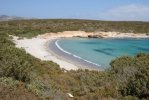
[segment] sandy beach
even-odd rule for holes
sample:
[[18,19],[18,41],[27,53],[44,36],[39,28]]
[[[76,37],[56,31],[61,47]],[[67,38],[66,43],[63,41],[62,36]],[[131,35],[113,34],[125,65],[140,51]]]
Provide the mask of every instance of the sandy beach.
[[99,68],[99,67],[81,60],[82,59],[77,59],[61,51],[57,48],[56,49],[55,41],[60,38],[77,37],[87,37],[92,35],[98,36],[104,38],[139,38],[149,38],[149,36],[145,35],[146,34],[141,34],[125,33],[111,32],[95,33],[91,32],[87,33],[83,31],[64,31],[66,32],[50,33],[46,33],[30,39],[25,38],[23,39],[18,39],[18,37],[14,36],[13,35],[13,40],[16,45],[16,47],[20,48],[24,48],[26,52],[32,55],[37,58],[41,59],[42,60],[49,60],[54,62],[60,65],[60,68],[63,68],[67,70],[88,69],[93,70],[103,70]]
[[78,68],[78,67],[74,65],[63,60],[59,59],[55,56],[54,56],[50,53],[47,51],[46,44],[49,40],[45,39],[43,39],[36,37],[38,38],[26,39],[19,40],[16,38],[18,37],[14,38],[15,44],[16,42],[16,47],[20,48],[24,48],[26,51],[28,53],[32,55],[37,58],[41,59],[42,60],[47,60],[55,62],[60,65],[60,67],[65,69],[68,70],[72,70],[70,69],[74,70],[77,70]]

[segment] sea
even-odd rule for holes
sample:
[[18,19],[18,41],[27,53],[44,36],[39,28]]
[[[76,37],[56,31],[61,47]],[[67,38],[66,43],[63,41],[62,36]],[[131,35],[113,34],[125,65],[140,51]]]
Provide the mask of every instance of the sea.
[[70,55],[70,54],[79,59],[82,59],[87,62],[102,66],[103,69],[109,68],[110,66],[110,62],[113,60],[122,56],[132,56],[132,57],[138,54],[139,53],[148,53],[149,55],[149,39],[132,39],[128,38],[120,39],[110,38],[106,39],[92,38],[65,38],[56,41],[56,44],[59,49],[65,53]]

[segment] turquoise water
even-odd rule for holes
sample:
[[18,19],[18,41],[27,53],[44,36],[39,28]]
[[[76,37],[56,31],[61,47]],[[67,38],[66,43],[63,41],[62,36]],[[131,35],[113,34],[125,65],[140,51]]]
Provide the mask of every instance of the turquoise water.
[[79,38],[68,38],[66,39],[62,39],[58,41],[59,46],[66,51],[70,53],[80,57],[84,59],[100,65],[104,68],[108,68],[111,61],[112,60],[118,57],[123,56],[128,56],[126,55],[133,56],[137,54],[137,53],[141,53],[141,52],[145,53],[149,53],[149,39],[97,39]]

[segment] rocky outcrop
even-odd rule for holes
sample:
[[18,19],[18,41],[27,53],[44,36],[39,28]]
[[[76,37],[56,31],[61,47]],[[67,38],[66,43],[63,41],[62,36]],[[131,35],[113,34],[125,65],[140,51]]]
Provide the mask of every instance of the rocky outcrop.
[[149,35],[147,33],[145,34],[146,33],[142,34],[128,33],[113,32],[91,32],[77,31],[63,31],[65,32],[52,33],[48,33],[38,36],[41,38],[43,38],[48,39],[49,37],[52,38],[56,38],[65,37],[63,38],[68,37],[72,37],[87,38],[149,38]]

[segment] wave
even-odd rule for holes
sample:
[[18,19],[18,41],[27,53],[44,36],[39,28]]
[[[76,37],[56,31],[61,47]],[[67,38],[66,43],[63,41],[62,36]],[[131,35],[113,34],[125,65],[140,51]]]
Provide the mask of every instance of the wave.
[[59,50],[60,50],[65,53],[74,57],[82,60],[88,63],[101,67],[101,65],[97,64],[82,58],[69,52],[65,50],[59,46],[58,41],[59,41],[61,40],[57,40],[56,39],[55,44]]

